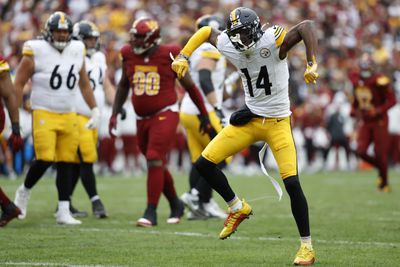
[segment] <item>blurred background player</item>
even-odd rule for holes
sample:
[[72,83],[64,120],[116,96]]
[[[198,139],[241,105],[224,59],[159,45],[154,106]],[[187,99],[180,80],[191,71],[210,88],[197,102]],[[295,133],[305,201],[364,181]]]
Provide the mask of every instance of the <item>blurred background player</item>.
[[[117,115],[121,110],[123,104],[128,96],[129,90],[132,84],[132,102],[137,118],[137,134],[139,147],[147,161],[147,207],[143,215],[137,222],[137,226],[150,227],[157,225],[157,216],[156,211],[161,193],[165,195],[169,203],[171,211],[166,223],[173,224],[179,223],[184,211],[184,205],[177,196],[174,185],[172,176],[167,168],[167,156],[175,138],[179,118],[175,85],[176,74],[172,70],[169,65],[171,61],[170,52],[174,57],[179,53],[180,47],[176,45],[161,44],[160,29],[157,21],[149,18],[136,19],[130,31],[130,44],[124,46],[121,50],[123,69],[119,83],[113,108],[113,113],[109,123],[110,134],[113,135],[117,122]],[[201,128],[205,131],[211,129],[211,127],[201,94],[188,76],[180,81],[201,111]]]
[[34,147],[36,159],[32,164],[27,174],[24,183],[16,190],[15,204],[21,209],[22,214],[18,218],[25,219],[30,191],[51,164],[56,161],[57,169],[57,175],[56,182],[59,201],[56,216],[56,222],[60,224],[80,224],[81,221],[74,219],[70,213],[71,176],[79,141],[78,136],[79,135],[75,110],[75,98],[79,87],[84,98],[91,110],[91,118],[85,127],[96,128],[99,117],[99,113],[86,71],[85,64],[85,48],[83,42],[71,40],[73,27],[71,19],[64,12],[55,12],[48,19],[45,26],[43,39],[32,40],[25,42],[22,52],[23,56],[16,73],[15,86],[17,94],[17,101],[21,104],[24,87],[30,78],[32,82],[31,104],[32,110]]
[[[378,190],[382,192],[390,192],[388,181],[388,148],[389,142],[388,119],[388,110],[396,104],[396,97],[390,83],[390,78],[385,75],[374,70],[373,61],[369,53],[363,53],[359,62],[359,72],[354,73],[350,73],[350,78],[352,82],[354,95],[351,114],[354,117],[359,121],[359,125],[357,133],[357,147],[356,152],[359,157],[374,166],[378,171]],[[369,147],[372,142],[374,145],[374,156],[370,156],[367,152]]]
[[245,93],[245,107],[232,114],[229,125],[224,128],[207,146],[195,164],[198,171],[207,181],[224,199],[229,207],[229,216],[225,221],[223,230],[219,234],[219,239],[225,239],[235,232],[239,224],[252,214],[252,209],[248,203],[239,199],[230,186],[226,177],[217,165],[228,157],[241,151],[256,141],[265,141],[271,149],[279,167],[279,171],[291,200],[292,212],[302,241],[293,263],[297,265],[312,265],[315,260],[315,253],[312,247],[308,214],[308,204],[300,184],[297,167],[297,156],[292,134],[290,120],[290,103],[288,92],[289,69],[287,63],[287,54],[299,41],[304,41],[307,60],[307,65],[304,77],[306,83],[315,83],[318,77],[316,60],[317,44],[313,22],[306,20],[292,27],[288,32],[277,24],[263,30],[258,16],[252,9],[240,7],[233,10],[230,14],[226,31],[221,32],[208,26],[202,27],[191,37],[172,64],[173,69],[180,78],[188,71],[189,64],[188,59],[201,44],[208,41],[216,47],[241,73],[242,82]]
[[[215,47],[209,43],[204,43],[194,51],[190,59],[189,71],[191,76],[197,87],[202,89],[201,90],[211,123],[217,133],[221,131],[222,127],[222,121],[225,117],[222,110],[223,95],[226,66],[226,62],[225,57],[221,55]],[[188,214],[188,219],[222,218],[226,218],[227,215],[212,198],[212,190],[210,186],[192,165],[189,176],[190,191],[183,194],[180,198],[190,210]],[[192,164],[197,160],[206,146],[214,136],[204,135],[199,131],[200,122],[197,116],[199,111],[187,93],[182,100],[180,111],[180,121],[185,129],[190,156]],[[222,19],[214,15],[204,15],[196,21],[197,30],[205,26],[210,26],[221,31],[225,29],[225,24]]]
[[[92,211],[95,217],[100,218],[106,218],[107,216],[104,206],[97,192],[95,175],[93,169],[93,165],[98,159],[97,151],[98,133],[98,129],[89,129],[85,126],[90,119],[91,111],[83,98],[82,94],[78,94],[76,101],[76,108],[79,132],[79,141],[78,152],[75,160],[80,163],[74,164],[73,171],[71,197],[80,176],[83,185],[88,195],[92,205]],[[85,65],[98,108],[102,112],[105,102],[112,103],[115,96],[115,90],[108,77],[107,72],[107,68],[105,55],[99,50],[100,46],[99,40],[100,34],[97,27],[92,22],[86,21],[80,21],[74,25],[73,32],[73,38],[77,40],[81,40],[85,45],[86,50]],[[87,213],[76,213],[82,216],[87,216]]]
[[[5,114],[3,106],[3,102],[1,99],[4,99],[8,112],[12,125],[12,133],[9,139],[9,142],[14,152],[21,149],[23,145],[23,141],[20,134],[19,117],[18,107],[16,99],[15,92],[10,76],[9,71],[10,69],[8,64],[0,53],[0,121],[0,133],[4,130],[5,120]],[[6,226],[10,221],[16,217],[21,214],[21,210],[10,200],[0,186],[0,205],[2,213],[0,219],[0,227]]]

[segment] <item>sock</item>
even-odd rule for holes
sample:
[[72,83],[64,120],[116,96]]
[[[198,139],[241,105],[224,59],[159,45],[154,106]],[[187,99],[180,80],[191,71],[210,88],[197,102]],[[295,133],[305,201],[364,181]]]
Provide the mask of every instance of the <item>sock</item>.
[[8,205],[9,205],[11,201],[10,200],[7,196],[2,190],[0,186],[0,205],[3,211]]
[[308,212],[308,207],[307,202],[301,187],[298,176],[296,175],[284,179],[285,187],[289,195],[291,201],[291,205],[292,213],[294,217],[301,237],[306,237],[310,236],[310,232]]
[[194,195],[198,196],[199,195],[199,191],[195,188],[192,188],[190,191],[191,194]]
[[163,192],[166,197],[169,201],[171,201],[177,198],[177,196],[174,184],[173,178],[168,169],[166,167],[164,170],[164,183]]
[[24,182],[24,186],[28,189],[31,189],[41,178],[48,168],[51,166],[52,162],[50,162],[39,160],[35,160],[30,167],[27,174]]
[[206,180],[202,177],[200,177],[195,187],[199,192],[199,197],[200,201],[206,203],[210,201],[212,194],[212,189]]
[[221,170],[217,168],[216,164],[206,159],[201,155],[197,161],[196,160],[195,166],[202,177],[206,180],[208,184],[224,198],[225,202],[229,202],[235,198],[235,194],[230,186],[226,177]]
[[308,236],[304,237],[300,237],[301,244],[305,244],[310,248],[312,249],[312,245],[311,236]]
[[93,196],[90,200],[92,202],[97,201],[95,200],[100,200],[100,197],[97,195]]
[[194,188],[198,182],[201,177],[197,170],[194,166],[193,164],[192,164],[189,176],[189,182],[190,188]]
[[68,201],[59,201],[58,204],[58,211],[65,212],[69,212],[70,202]]
[[164,168],[161,164],[160,166],[149,166],[148,168],[147,185],[147,204],[157,206],[162,192],[163,192],[164,186]]
[[71,191],[70,196],[72,197],[74,191],[79,180],[80,172],[80,165],[78,164],[71,164],[72,171],[71,172]]
[[227,202],[228,205],[231,211],[231,212],[235,212],[239,210],[243,207],[243,204],[241,200],[235,195],[235,196],[231,201]]
[[56,184],[58,192],[58,195],[59,201],[67,201],[69,204],[71,188],[71,183],[72,167],[73,163],[59,162],[57,162],[57,167]]
[[91,198],[99,193],[97,191],[96,185],[96,181],[93,169],[93,164],[91,163],[81,163],[80,166],[80,174],[82,183],[90,199]]

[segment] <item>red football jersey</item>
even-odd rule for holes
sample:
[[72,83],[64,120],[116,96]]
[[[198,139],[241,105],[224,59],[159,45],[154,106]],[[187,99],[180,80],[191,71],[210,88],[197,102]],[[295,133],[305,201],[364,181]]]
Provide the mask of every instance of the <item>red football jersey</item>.
[[155,114],[164,108],[177,102],[177,95],[175,89],[176,74],[171,68],[172,61],[169,54],[171,53],[175,56],[178,55],[181,49],[178,45],[160,45],[157,50],[149,58],[134,54],[130,45],[125,45],[121,50],[123,65],[130,82],[132,90],[132,102],[136,114],[142,117]]
[[[364,121],[372,121],[382,119],[387,119],[387,113],[388,109],[395,105],[396,101],[394,92],[390,86],[390,81],[388,77],[381,74],[376,74],[371,76],[370,78],[364,79],[358,74],[353,74],[350,78],[352,82],[354,90],[354,99],[352,107],[354,112],[358,112],[361,116]],[[371,114],[372,109],[376,111],[377,115]]]

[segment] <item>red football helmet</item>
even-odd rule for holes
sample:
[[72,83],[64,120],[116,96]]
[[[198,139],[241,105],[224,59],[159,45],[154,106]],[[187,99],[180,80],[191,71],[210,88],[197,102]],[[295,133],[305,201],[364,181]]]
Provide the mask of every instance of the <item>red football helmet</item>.
[[144,53],[148,50],[154,46],[159,44],[161,40],[160,35],[160,28],[158,23],[156,20],[148,18],[141,18],[136,20],[135,20],[130,31],[130,42],[133,49],[134,53],[139,55]]

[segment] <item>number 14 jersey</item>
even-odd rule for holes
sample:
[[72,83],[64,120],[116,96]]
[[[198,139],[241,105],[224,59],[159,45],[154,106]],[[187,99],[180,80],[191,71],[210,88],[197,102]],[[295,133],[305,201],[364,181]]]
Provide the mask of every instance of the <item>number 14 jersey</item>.
[[83,66],[85,51],[84,44],[80,41],[73,40],[60,52],[56,49],[48,42],[44,40],[30,40],[25,43],[22,52],[24,56],[32,56],[34,61],[34,73],[32,77],[32,83],[31,104],[33,110],[39,109],[59,113],[65,113],[75,111],[75,99],[79,85],[79,72]]
[[282,42],[286,32],[281,26],[274,26],[267,29],[259,41],[254,46],[243,52],[240,52],[234,48],[227,34],[223,31],[218,37],[217,48],[239,71],[245,93],[245,102],[249,109],[255,114],[260,116],[273,118],[282,117],[286,117],[291,114],[288,90],[288,86],[289,72],[286,58],[282,60],[279,57],[279,48]]

